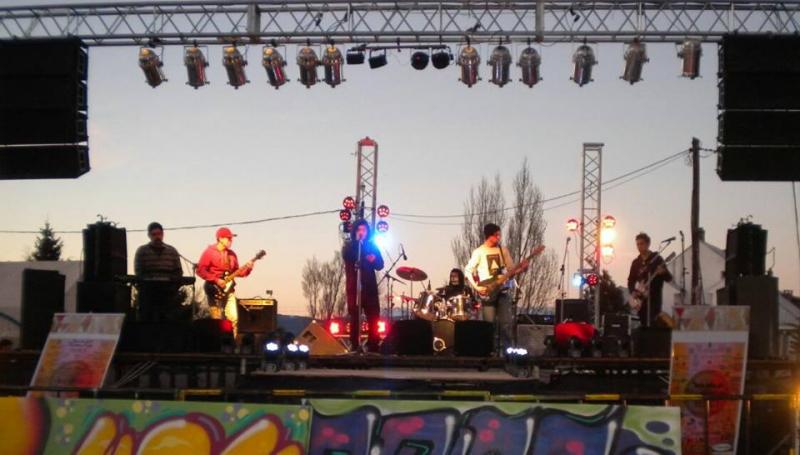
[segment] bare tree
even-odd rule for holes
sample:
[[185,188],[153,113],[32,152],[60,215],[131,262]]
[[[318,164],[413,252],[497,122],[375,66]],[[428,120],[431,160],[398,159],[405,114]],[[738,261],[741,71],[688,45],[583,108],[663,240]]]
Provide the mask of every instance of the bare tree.
[[307,307],[308,315],[313,318],[317,318],[320,314],[320,307],[322,286],[321,273],[321,264],[315,256],[307,260],[302,272],[302,278],[301,285],[303,294],[307,301]]
[[[491,222],[505,228],[503,242],[514,259],[518,261],[529,255],[531,250],[542,243],[546,226],[542,211],[543,198],[541,192],[533,182],[526,158],[512,183],[513,206],[510,219],[506,220],[505,200],[499,175],[495,175],[492,184],[484,177],[479,184],[471,189],[464,205],[464,214],[462,230],[458,237],[452,241],[451,248],[458,266],[463,267],[468,261],[473,250],[483,243],[483,226]],[[557,280],[557,257],[550,249],[535,259],[532,263],[529,271],[517,278],[520,294],[517,311],[524,312],[539,311],[547,305],[554,296]]]
[[[546,226],[542,210],[543,199],[541,191],[533,182],[528,162],[526,157],[512,183],[513,197],[513,206],[505,237],[505,243],[513,258],[518,261],[529,255],[532,249],[543,243]],[[547,306],[553,299],[557,281],[557,259],[554,251],[548,250],[532,261],[528,272],[517,277],[517,281],[520,299],[517,303],[518,311],[523,313],[538,312]]]
[[333,316],[343,314],[345,310],[345,295],[344,266],[339,252],[335,252],[332,260],[325,262],[321,262],[315,257],[307,260],[302,272],[302,292],[307,301],[308,316],[318,319],[328,319]]
[[503,209],[505,201],[503,194],[500,178],[497,173],[491,183],[485,176],[481,181],[479,185],[471,188],[467,199],[464,203],[464,215],[461,234],[451,242],[451,247],[457,267],[462,268],[467,264],[473,250],[483,243],[483,228],[486,223],[493,223],[503,227],[506,215]]

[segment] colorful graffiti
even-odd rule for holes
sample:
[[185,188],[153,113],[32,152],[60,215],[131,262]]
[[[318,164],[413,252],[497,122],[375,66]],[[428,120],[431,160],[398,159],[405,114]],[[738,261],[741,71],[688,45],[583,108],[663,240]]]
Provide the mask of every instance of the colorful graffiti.
[[22,455],[45,454],[101,455],[172,454],[203,455],[208,454],[231,455],[269,454],[282,455],[299,455],[304,453],[310,425],[310,410],[301,406],[229,404],[221,403],[105,400],[67,400],[48,398],[1,398],[0,411],[4,422],[0,429],[1,453]]
[[301,455],[368,455],[387,454],[410,455],[469,454],[492,455],[508,454],[547,455],[641,454],[680,455],[680,416],[677,408],[629,406],[461,402],[383,400],[371,402],[362,400],[314,400],[303,406],[151,401],[101,400],[39,398],[0,398],[0,412],[5,423],[0,426],[0,448],[3,454],[142,455],[149,454],[226,455],[250,454]]
[[680,454],[680,417],[677,408],[654,407],[589,405],[538,405],[507,403],[450,403],[386,401],[377,403],[357,402],[353,400],[312,400],[313,415],[308,455],[348,455],[391,454],[417,455],[472,454],[519,454],[542,455],[558,454],[573,455],[646,453],[653,454]]

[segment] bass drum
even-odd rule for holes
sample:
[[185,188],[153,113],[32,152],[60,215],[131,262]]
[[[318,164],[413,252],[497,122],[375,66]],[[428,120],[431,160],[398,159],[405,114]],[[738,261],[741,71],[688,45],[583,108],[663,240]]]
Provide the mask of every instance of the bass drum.
[[429,321],[436,321],[444,309],[442,300],[439,296],[432,292],[422,292],[419,297],[415,302],[413,313],[417,318]]

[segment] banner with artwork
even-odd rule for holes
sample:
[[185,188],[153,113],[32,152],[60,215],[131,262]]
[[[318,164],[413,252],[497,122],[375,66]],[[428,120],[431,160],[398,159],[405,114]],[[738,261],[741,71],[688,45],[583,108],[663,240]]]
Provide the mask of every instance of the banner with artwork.
[[31,386],[46,387],[64,387],[101,388],[118,342],[124,319],[124,314],[70,313],[56,313],[53,318],[51,329],[41,354],[31,382]]
[[[749,306],[675,306],[674,311],[676,327],[672,334],[672,350],[669,395],[741,395],[744,391],[749,323]],[[741,410],[741,402],[728,400],[710,401],[707,406],[705,401],[686,401],[674,401],[672,404],[680,406],[683,441],[683,453],[689,455],[713,453],[720,455],[734,455],[736,451]]]

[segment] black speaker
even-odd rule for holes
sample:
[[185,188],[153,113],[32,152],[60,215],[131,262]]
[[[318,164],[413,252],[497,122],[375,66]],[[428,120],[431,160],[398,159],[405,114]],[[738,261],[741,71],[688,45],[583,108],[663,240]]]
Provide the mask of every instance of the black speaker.
[[433,332],[431,322],[420,319],[413,320],[400,320],[393,323],[387,336],[383,343],[381,350],[386,354],[411,355],[433,355]]
[[0,144],[21,145],[44,144],[73,144],[87,141],[88,137],[87,122],[87,113],[68,109],[10,109],[8,110],[0,110]]
[[[791,145],[800,146],[800,123],[800,111],[771,111],[761,110],[733,111],[729,110],[722,112],[719,116],[719,135],[718,140],[727,147],[752,145],[767,146]],[[766,153],[760,157],[766,160],[770,158]]]
[[238,333],[267,333],[277,329],[277,300],[273,299],[238,299],[237,303],[238,317]]
[[75,76],[85,79],[88,73],[88,48],[79,38],[47,38],[45,39],[28,39],[0,40],[0,55],[5,63],[0,68],[0,77],[15,76]]
[[718,49],[719,55],[719,69],[721,73],[800,73],[800,37],[792,35],[756,34],[730,34],[724,36]]
[[800,90],[796,90],[800,85],[800,73],[738,73],[726,72],[718,83],[719,87],[719,109],[777,109],[800,109]]
[[671,336],[672,330],[668,328],[656,327],[640,327],[633,332],[634,352],[636,357],[655,358],[669,358],[671,355]]
[[84,282],[77,283],[77,312],[82,313],[122,313],[128,315],[132,315],[131,298],[131,291],[129,287],[123,283],[111,282]]
[[495,324],[490,321],[457,321],[455,324],[455,352],[457,356],[480,357],[487,357],[491,355],[494,349],[494,330]]
[[569,320],[575,322],[590,322],[592,313],[589,301],[585,299],[556,299],[556,307],[555,322],[558,323]]
[[65,276],[56,271],[24,269],[22,275],[21,329],[20,337],[22,349],[42,349],[45,343],[52,324],[53,315],[64,311]]
[[84,259],[84,281],[100,281],[105,282],[112,281],[115,276],[127,275],[127,251],[126,232],[124,228],[117,228],[109,223],[99,222],[88,226],[83,231]]
[[192,322],[192,338],[194,342],[194,352],[215,352],[232,351],[234,346],[233,328],[230,321],[222,319],[199,319]]
[[759,276],[764,275],[765,269],[767,238],[767,232],[759,225],[751,223],[740,223],[736,228],[727,230],[726,245],[725,280],[727,288],[732,286],[740,276]]
[[0,149],[0,179],[37,179],[60,178],[76,178],[90,171],[88,147],[80,145],[50,145],[44,146],[6,147]]
[[750,305],[750,329],[748,353],[750,357],[759,359],[774,358],[778,356],[779,340],[779,302],[778,279],[772,276],[743,276],[737,280],[735,285],[736,305]]
[[716,170],[719,177],[726,181],[751,181],[755,180],[776,181],[795,181],[800,180],[800,145],[796,146],[771,147],[751,146],[723,146],[718,149],[717,166]]
[[124,352],[165,353],[184,353],[193,351],[194,346],[192,326],[187,322],[148,322],[134,321],[130,318],[126,318],[120,338],[119,345],[119,351]]
[[434,351],[438,352],[453,351],[455,341],[454,336],[454,321],[446,319],[443,319],[432,322],[433,347]]

